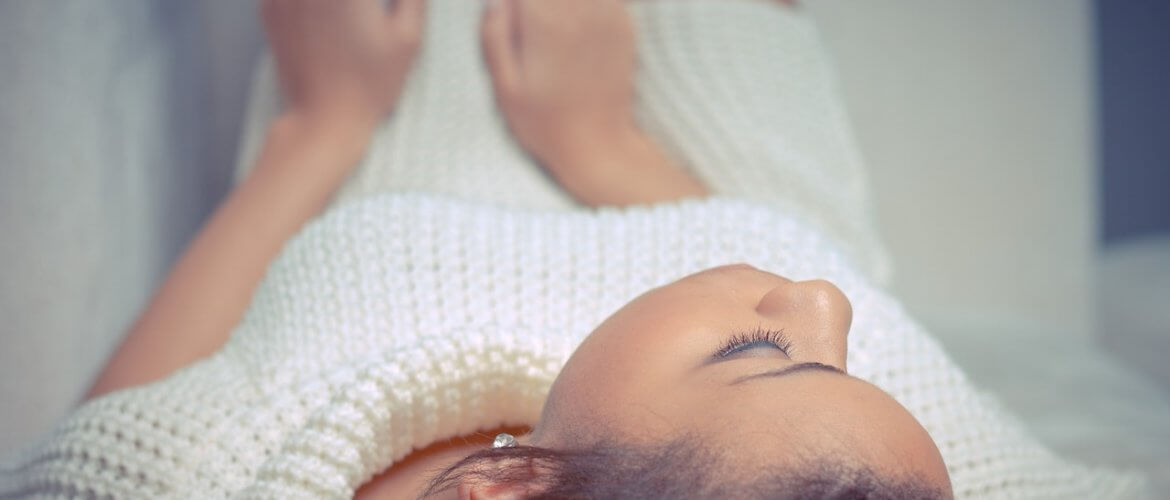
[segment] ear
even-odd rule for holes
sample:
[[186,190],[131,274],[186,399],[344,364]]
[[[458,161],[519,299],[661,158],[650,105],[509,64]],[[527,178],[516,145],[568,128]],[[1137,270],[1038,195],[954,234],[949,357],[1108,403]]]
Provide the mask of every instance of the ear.
[[[516,460],[527,461],[524,459],[506,458],[495,463],[479,465],[484,468],[495,469],[484,474],[469,474],[462,478],[456,488],[459,500],[516,500],[521,499],[537,491],[539,482],[538,472],[531,462],[526,463],[522,462],[517,464]],[[492,472],[503,470],[506,466],[510,472],[494,479]]]
[[505,483],[497,484],[478,482],[463,482],[458,485],[457,490],[459,500],[518,500],[523,498],[528,489],[521,485],[516,483]]

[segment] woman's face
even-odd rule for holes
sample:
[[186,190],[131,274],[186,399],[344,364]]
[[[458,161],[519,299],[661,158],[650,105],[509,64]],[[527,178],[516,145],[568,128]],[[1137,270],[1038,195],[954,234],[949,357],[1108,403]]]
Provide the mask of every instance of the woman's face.
[[851,304],[839,289],[825,281],[796,282],[744,265],[733,265],[706,270],[640,296],[602,323],[575,352],[555,382],[529,444],[560,448],[580,447],[602,438],[651,443],[682,437],[698,437],[705,446],[734,451],[728,454],[746,465],[784,466],[786,462],[819,457],[854,460],[879,472],[914,475],[950,490],[948,477],[939,452],[924,429],[899,403],[875,386],[846,374],[846,338],[852,318]]

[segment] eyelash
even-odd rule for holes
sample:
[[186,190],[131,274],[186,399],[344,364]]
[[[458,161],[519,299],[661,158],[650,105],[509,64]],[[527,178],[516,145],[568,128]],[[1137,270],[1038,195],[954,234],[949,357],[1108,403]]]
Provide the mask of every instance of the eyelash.
[[768,344],[784,353],[786,356],[790,356],[792,349],[791,341],[785,334],[783,330],[766,330],[762,328],[758,328],[752,331],[747,331],[735,334],[716,350],[714,354],[714,358],[723,358],[745,350],[754,344]]

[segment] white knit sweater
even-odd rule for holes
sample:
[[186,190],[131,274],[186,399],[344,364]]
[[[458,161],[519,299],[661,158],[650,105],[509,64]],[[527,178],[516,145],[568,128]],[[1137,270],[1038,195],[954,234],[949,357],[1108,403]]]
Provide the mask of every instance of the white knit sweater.
[[577,343],[606,316],[643,291],[713,265],[744,261],[795,279],[826,278],[839,285],[854,304],[854,324],[848,343],[851,373],[879,385],[906,406],[928,430],[943,453],[958,498],[1133,498],[1141,493],[1140,479],[1067,464],[1045,450],[993,403],[978,393],[949,359],[893,299],[872,286],[825,237],[773,208],[720,198],[619,211],[549,213],[497,208],[422,195],[383,195],[341,205],[297,236],[272,266],[243,322],[221,352],[157,384],[113,393],[82,406],[43,443],[0,476],[0,495],[152,497],[341,498],[412,450],[439,440],[505,424],[534,424],[550,384]]
[[[882,284],[889,276],[888,260],[877,236],[863,169],[834,79],[812,21],[797,11],[780,7],[776,0],[652,0],[628,2],[637,30],[639,71],[636,77],[636,110],[641,127],[716,194],[773,203],[815,224],[839,243],[867,274]],[[479,32],[481,2],[469,0],[430,0],[424,45],[393,118],[377,135],[364,163],[339,194],[341,200],[385,191],[414,191],[447,194],[506,206],[565,210],[576,204],[527,157],[511,138],[493,100],[490,79],[482,61]],[[254,84],[247,135],[236,176],[243,177],[261,145],[266,123],[279,112],[279,92],[271,59],[261,66]]]
[[[0,497],[300,498],[349,496],[364,481],[420,446],[480,429],[535,422],[549,386],[573,348],[598,322],[639,293],[706,267],[742,261],[797,279],[828,278],[842,288],[855,306],[849,360],[850,372],[887,390],[921,420],[943,452],[958,498],[1130,498],[1142,494],[1140,478],[1067,464],[1042,448],[1008,415],[974,389],[933,340],[875,285],[885,276],[884,258],[870,219],[863,172],[809,20],[767,2],[747,0],[661,1],[631,4],[639,30],[638,112],[643,125],[679,160],[725,198],[620,211],[580,212],[511,142],[493,107],[476,40],[477,1],[429,0],[426,46],[393,119],[379,133],[366,160],[338,197],[340,203],[296,237],[272,265],[245,317],[221,352],[157,384],[113,393],[82,406],[30,452],[0,469]],[[250,164],[266,121],[278,110],[270,63],[257,74],[242,165]],[[453,195],[476,203],[428,195],[374,194],[410,190]]]

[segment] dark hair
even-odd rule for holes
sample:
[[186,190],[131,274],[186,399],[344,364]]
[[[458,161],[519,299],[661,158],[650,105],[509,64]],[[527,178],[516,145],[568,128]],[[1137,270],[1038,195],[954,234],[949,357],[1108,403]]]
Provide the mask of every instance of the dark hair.
[[[664,499],[750,498],[771,499],[883,499],[932,500],[951,496],[937,488],[913,477],[884,477],[865,466],[851,466],[828,460],[807,460],[796,470],[737,471],[718,455],[702,447],[694,439],[681,439],[657,446],[626,446],[603,443],[581,450],[557,450],[527,446],[483,450],[470,455],[438,474],[419,498],[424,498],[455,487],[467,479],[493,484],[535,484],[526,496],[530,499],[609,499],[613,498]],[[734,478],[751,477],[747,481]]]

